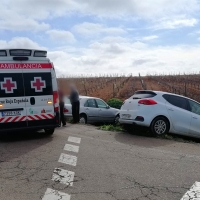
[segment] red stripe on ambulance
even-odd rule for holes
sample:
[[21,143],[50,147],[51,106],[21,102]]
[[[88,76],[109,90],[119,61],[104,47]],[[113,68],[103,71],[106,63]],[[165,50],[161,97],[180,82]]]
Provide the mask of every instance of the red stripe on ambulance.
[[46,119],[50,119],[44,114],[41,115],[41,116]]
[[13,119],[12,120],[11,122],[14,122],[20,117],[16,117]]
[[8,117],[5,122],[6,124],[11,118],[12,120],[12,117]]
[[28,120],[39,120],[48,119],[52,119],[55,117],[53,115],[49,114],[43,114],[39,115],[33,115],[29,116],[31,115],[28,116]]
[[42,120],[42,119],[39,115],[35,115],[35,116],[38,120]]
[[8,117],[4,117],[0,118],[0,123],[4,123],[15,122],[21,122],[26,120],[27,119],[28,121],[37,120],[52,119],[54,118],[54,116],[50,114],[43,114],[39,115],[30,115],[26,117],[27,116],[20,116]]
[[52,114],[48,114],[48,115],[50,118],[54,118],[54,117]]
[[22,118],[18,120],[20,121],[25,121],[26,120],[26,116],[22,116],[24,117],[20,117]]
[[0,69],[49,69],[53,68],[51,63],[0,63]]

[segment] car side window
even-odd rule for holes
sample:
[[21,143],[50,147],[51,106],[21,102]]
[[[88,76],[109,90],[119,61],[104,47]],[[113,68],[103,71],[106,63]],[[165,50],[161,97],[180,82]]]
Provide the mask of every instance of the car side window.
[[171,104],[175,106],[183,109],[188,110],[188,100],[182,97],[171,95],[163,95],[164,98]]
[[105,108],[107,108],[107,104],[105,104],[102,100],[98,99],[96,99],[96,100],[98,107],[99,108],[107,109]]
[[196,114],[200,115],[200,104],[197,103],[193,101],[189,100],[190,111]]
[[84,106],[87,107],[96,108],[96,104],[94,99],[88,99],[85,104]]

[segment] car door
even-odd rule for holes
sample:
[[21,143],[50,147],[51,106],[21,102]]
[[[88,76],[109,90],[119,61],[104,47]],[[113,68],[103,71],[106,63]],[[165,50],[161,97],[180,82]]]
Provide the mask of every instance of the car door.
[[113,122],[115,117],[114,113],[112,112],[110,108],[104,101],[100,99],[96,99],[97,106],[99,110],[99,119],[103,122]]
[[181,133],[187,135],[189,132],[190,125],[191,119],[191,115],[188,109],[188,100],[185,98],[179,96],[166,94],[162,96],[166,99],[166,105],[167,111],[169,115],[173,128],[177,133]]
[[190,128],[189,132],[191,135],[200,136],[200,104],[198,104],[198,103],[191,100],[187,100],[189,101],[189,106],[191,113],[191,121]]
[[100,120],[99,121],[98,110],[97,105],[94,99],[90,99],[86,100],[86,101],[83,108],[83,112],[85,112],[87,114],[88,122],[99,122]]
[[49,125],[54,123],[54,111],[53,98],[53,94],[52,77],[51,72],[49,69],[45,69],[43,72],[40,68],[40,72],[34,72],[27,70],[23,70],[23,75],[25,91],[25,96],[28,100],[28,102],[26,102],[26,106],[28,123],[28,127],[41,126]]

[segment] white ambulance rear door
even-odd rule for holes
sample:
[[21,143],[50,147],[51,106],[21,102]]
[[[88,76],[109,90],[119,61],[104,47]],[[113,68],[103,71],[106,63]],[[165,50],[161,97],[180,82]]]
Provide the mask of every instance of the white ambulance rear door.
[[[51,71],[53,66],[48,58],[44,57],[31,56],[28,61],[24,61],[22,62],[23,70],[23,77],[25,92],[25,96],[28,100],[28,102],[26,102],[26,108],[28,123],[28,127],[32,127],[41,126],[51,125],[55,123],[54,109],[53,98],[53,91],[52,76]],[[33,56],[35,51],[33,49]]]
[[9,50],[0,50],[0,130],[27,127],[26,118],[27,114],[26,113],[26,101],[28,101],[29,100],[25,98],[24,90],[23,77],[23,71],[19,66],[21,63],[21,61],[14,61],[12,57],[9,56]]

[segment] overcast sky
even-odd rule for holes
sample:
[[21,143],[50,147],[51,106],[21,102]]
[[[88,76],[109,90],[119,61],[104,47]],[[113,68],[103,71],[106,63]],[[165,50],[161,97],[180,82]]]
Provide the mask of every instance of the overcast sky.
[[131,73],[136,75],[140,72],[142,75],[158,73],[191,73],[200,71],[200,0],[95,0],[1,0],[0,7],[0,48],[30,48],[47,49],[49,58],[53,61],[58,75],[82,74]]

